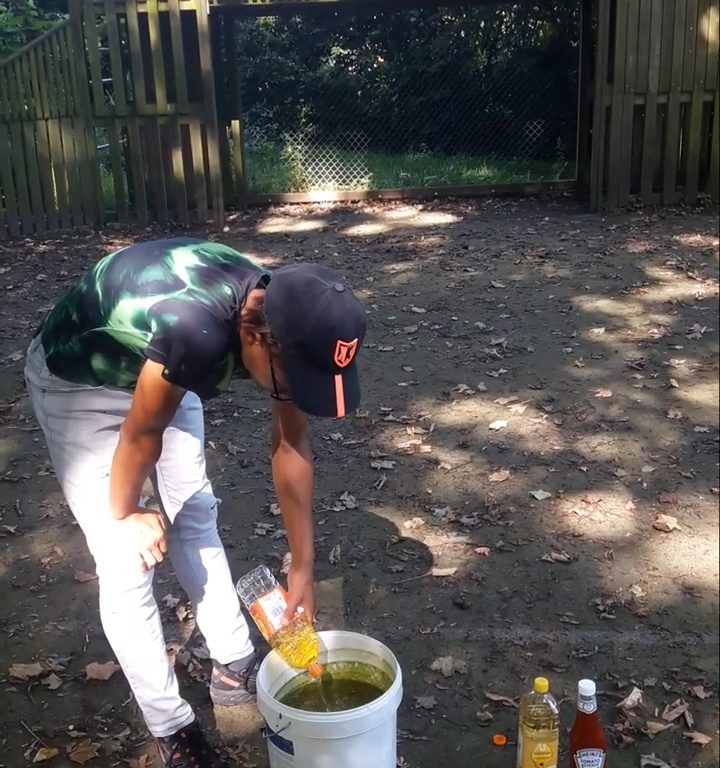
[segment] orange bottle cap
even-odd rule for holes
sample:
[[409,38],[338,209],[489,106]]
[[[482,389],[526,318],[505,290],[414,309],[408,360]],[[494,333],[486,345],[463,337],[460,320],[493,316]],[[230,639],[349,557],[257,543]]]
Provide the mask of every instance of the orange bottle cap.
[[320,663],[316,663],[307,670],[309,675],[313,678],[319,678],[323,673],[324,669],[323,665],[319,664]]
[[507,744],[507,737],[503,734],[493,734],[492,741],[495,746],[502,747]]

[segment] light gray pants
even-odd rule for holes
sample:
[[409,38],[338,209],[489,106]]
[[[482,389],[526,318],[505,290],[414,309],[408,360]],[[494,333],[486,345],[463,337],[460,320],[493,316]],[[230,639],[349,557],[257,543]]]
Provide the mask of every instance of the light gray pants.
[[[157,737],[170,735],[195,718],[189,704],[180,696],[177,679],[168,658],[158,608],[152,592],[153,569],[143,573],[138,555],[123,540],[121,524],[112,518],[109,507],[109,473],[121,425],[130,408],[133,392],[110,388],[78,385],[59,379],[48,371],[39,337],[31,342],[24,371],[33,411],[44,434],[52,463],[68,504],[83,531],[96,564],[99,586],[100,614],[104,631],[128,680],[151,733]],[[217,528],[217,502],[205,471],[203,406],[197,396],[187,392],[163,437],[163,449],[152,481],[169,521],[168,552],[178,579],[195,607],[198,627],[203,634],[212,658],[225,665],[249,655],[253,650]]]

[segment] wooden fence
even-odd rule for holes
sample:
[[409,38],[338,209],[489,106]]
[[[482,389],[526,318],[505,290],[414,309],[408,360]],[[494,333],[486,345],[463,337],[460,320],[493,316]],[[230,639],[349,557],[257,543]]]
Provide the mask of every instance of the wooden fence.
[[0,71],[0,229],[14,236],[101,222],[103,212],[99,194],[99,180],[89,103],[82,69],[77,66],[80,41],[72,24],[65,21],[4,62]]
[[210,56],[207,7],[195,0],[71,0],[71,17],[0,65],[0,234],[23,235],[82,225],[101,226],[106,217],[125,222],[222,220],[224,204],[219,158],[215,97]]
[[[84,225],[101,226],[107,217],[123,222],[178,221],[186,223],[223,220],[225,201],[243,204],[246,198],[242,116],[235,80],[220,83],[230,107],[217,110],[214,58],[226,48],[232,25],[224,23],[218,6],[254,5],[257,0],[70,0],[70,18],[0,64],[0,235],[22,236]],[[702,194],[718,200],[720,121],[718,64],[719,0],[578,0],[593,23],[584,27],[583,40],[595,48],[594,59],[583,54],[581,141],[590,162],[579,161],[592,210],[623,205],[636,196],[644,203],[694,202]]]
[[591,164],[590,169],[590,208],[623,206],[635,197],[645,204],[673,204],[683,201],[694,203],[702,193],[718,201],[720,134],[720,114],[718,64],[720,17],[718,0],[599,0],[598,6]]

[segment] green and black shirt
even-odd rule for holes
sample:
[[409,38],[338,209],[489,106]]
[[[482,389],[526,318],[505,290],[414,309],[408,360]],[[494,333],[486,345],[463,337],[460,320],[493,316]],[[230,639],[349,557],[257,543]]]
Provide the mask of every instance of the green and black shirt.
[[250,290],[267,285],[270,273],[245,256],[224,245],[193,238],[177,238],[133,244],[101,259],[47,315],[40,329],[48,369],[59,378],[79,384],[133,388],[146,358],[163,364],[165,379],[207,399],[226,390],[233,376],[248,377],[242,365],[238,326],[238,314]]

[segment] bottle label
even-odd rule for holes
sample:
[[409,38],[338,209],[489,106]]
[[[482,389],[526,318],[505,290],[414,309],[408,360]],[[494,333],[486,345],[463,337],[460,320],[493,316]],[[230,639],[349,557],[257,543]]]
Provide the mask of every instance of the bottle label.
[[606,754],[604,750],[595,748],[590,748],[588,749],[579,749],[574,755],[575,764],[576,768],[603,768],[604,764],[605,764]]
[[251,614],[257,623],[266,640],[273,636],[282,626],[284,614],[287,607],[287,595],[281,587],[277,587],[256,601],[251,610]]
[[533,739],[526,736],[521,736],[518,743],[520,759],[518,763],[518,768],[557,768],[558,744],[557,740],[551,739],[546,740],[542,739]]
[[585,696],[579,695],[577,704],[578,710],[586,714],[590,714],[594,713],[597,709],[597,700],[595,696]]

